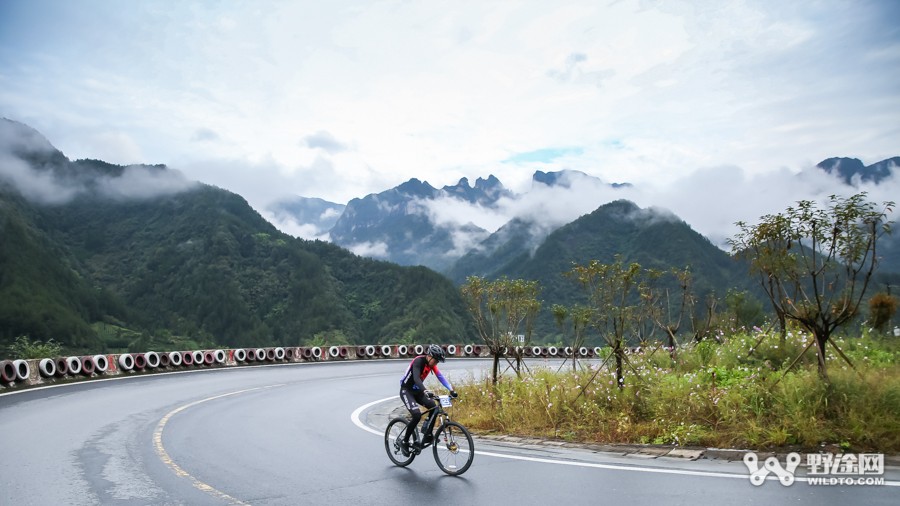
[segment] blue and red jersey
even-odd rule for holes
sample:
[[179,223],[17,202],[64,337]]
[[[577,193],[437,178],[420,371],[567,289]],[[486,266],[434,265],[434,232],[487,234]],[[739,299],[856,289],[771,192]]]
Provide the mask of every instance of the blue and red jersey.
[[424,381],[427,378],[428,374],[433,372],[442,385],[448,390],[453,390],[452,386],[448,380],[443,376],[436,365],[432,367],[428,365],[427,355],[418,355],[410,363],[401,381],[401,388],[405,387],[414,390],[425,390]]

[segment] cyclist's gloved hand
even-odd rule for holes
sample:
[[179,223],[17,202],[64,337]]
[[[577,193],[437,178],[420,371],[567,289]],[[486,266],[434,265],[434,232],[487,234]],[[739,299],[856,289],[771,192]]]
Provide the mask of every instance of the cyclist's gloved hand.
[[426,397],[430,399],[434,398],[434,393],[429,390],[426,390],[425,393]]
[[450,394],[452,398],[456,398],[458,397],[458,393],[454,390],[451,390]]

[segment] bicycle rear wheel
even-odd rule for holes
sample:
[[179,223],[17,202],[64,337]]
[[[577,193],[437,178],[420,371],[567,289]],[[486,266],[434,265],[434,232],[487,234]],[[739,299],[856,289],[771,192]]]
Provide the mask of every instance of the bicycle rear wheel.
[[438,429],[434,437],[433,452],[435,460],[439,468],[448,475],[456,476],[464,473],[472,464],[474,457],[474,442],[468,430],[460,424],[455,422],[447,422]]
[[404,467],[410,464],[416,456],[411,450],[408,456],[404,456],[401,447],[408,425],[408,420],[401,418],[395,418],[390,421],[385,431],[385,436],[384,440],[386,452],[393,463],[398,466]]

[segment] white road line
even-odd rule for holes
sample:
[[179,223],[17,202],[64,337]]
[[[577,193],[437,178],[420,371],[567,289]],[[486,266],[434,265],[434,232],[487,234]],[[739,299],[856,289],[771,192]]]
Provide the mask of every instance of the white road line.
[[[474,454],[493,457],[541,463],[582,467],[637,472],[723,478],[749,480],[749,474],[740,474],[660,468],[637,466],[631,466],[570,461],[545,458],[524,456],[476,450]],[[398,398],[398,396],[393,396],[371,402],[356,409],[351,415],[352,422],[359,428],[376,435],[383,436],[383,433],[368,426],[360,420],[360,416],[365,410],[377,404]],[[884,480],[884,486],[900,486],[900,481],[892,481]],[[796,477],[795,481],[803,482],[808,481],[806,477]],[[779,479],[775,476],[769,476],[766,480],[775,481]]]

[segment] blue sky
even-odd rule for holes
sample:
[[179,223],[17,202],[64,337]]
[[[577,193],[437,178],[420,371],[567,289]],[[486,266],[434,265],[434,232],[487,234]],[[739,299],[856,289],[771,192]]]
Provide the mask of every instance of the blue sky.
[[[900,153],[900,1],[565,1],[560,2],[230,1],[4,0],[0,2],[0,115],[35,127],[70,158],[95,158],[121,164],[164,163],[189,177],[240,193],[258,208],[289,193],[339,202],[385,190],[415,176],[438,187],[493,174],[515,190],[525,190],[535,170],[575,169],[611,182],[632,182],[651,192],[678,214],[689,214],[696,195],[664,195],[673,187],[714,194],[714,184],[771,184],[776,175],[796,174],[831,156],[851,156],[870,164]],[[723,220],[748,220],[787,204],[773,197],[764,204]]]

